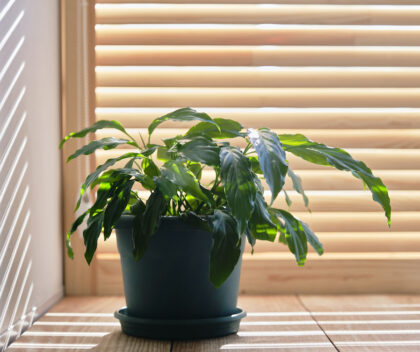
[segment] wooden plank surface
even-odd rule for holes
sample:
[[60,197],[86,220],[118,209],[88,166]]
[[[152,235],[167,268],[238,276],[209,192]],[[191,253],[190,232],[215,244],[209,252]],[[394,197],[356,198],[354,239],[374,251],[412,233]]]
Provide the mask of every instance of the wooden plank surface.
[[197,352],[227,350],[254,351],[267,349],[281,351],[327,351],[336,351],[322,331],[313,320],[310,315],[303,307],[296,296],[240,296],[239,305],[247,310],[248,316],[242,321],[240,330],[237,335],[214,339],[191,341],[176,341],[173,345],[172,352]]
[[420,297],[396,295],[390,296],[377,295],[365,296],[344,295],[342,296],[300,296],[301,302],[307,308],[339,351],[355,351],[359,352],[372,351],[379,352],[390,351],[420,351]]
[[124,297],[67,297],[62,300],[20,337],[7,351],[21,351],[34,352],[42,350],[73,351],[156,351],[190,352],[229,350],[251,351],[264,350],[287,351],[343,351],[380,352],[420,351],[420,295],[302,295],[274,296],[240,296],[238,305],[246,310],[248,315],[242,322],[238,334],[215,339],[188,341],[162,341],[133,338],[123,334],[120,329],[119,323],[113,316],[113,312],[125,304]]

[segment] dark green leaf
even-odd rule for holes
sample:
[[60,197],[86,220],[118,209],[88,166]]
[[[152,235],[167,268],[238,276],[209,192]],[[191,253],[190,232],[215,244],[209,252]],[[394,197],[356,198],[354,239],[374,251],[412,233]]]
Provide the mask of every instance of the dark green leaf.
[[147,149],[142,150],[141,153],[143,155],[146,157],[148,157],[150,156],[158,149],[159,145],[155,144],[148,144],[147,147]]
[[274,201],[284,184],[288,168],[288,165],[286,161],[285,154],[277,134],[265,128],[257,130],[253,129],[248,129],[247,134],[250,141],[257,153],[261,169],[270,188],[272,195],[271,204]]
[[156,165],[153,160],[149,158],[146,158],[142,160],[142,167],[145,174],[151,177],[158,176],[160,175],[160,171],[158,167]]
[[149,138],[158,125],[168,120],[181,121],[191,121],[196,120],[201,121],[205,121],[216,126],[217,128],[217,124],[205,113],[202,113],[188,107],[186,108],[182,108],[155,119],[148,127],[149,134]]
[[193,212],[185,212],[187,213],[182,213],[180,216],[183,221],[197,229],[209,232],[211,232],[211,228],[210,226],[208,217],[206,217],[200,216]]
[[219,158],[219,148],[213,141],[203,137],[199,136],[192,140],[183,144],[178,147],[178,151],[188,159],[192,161],[200,162],[209,165],[218,165],[220,161]]
[[136,181],[141,183],[146,189],[152,190],[156,187],[153,181],[153,178],[147,175],[140,173],[138,170],[129,168],[119,168],[112,171],[116,174],[123,175],[121,176],[133,177]]
[[104,212],[94,213],[93,217],[92,214],[88,220],[88,227],[84,230],[83,234],[84,242],[86,248],[84,256],[89,265],[97,248],[97,242],[99,237],[102,230],[103,223],[104,219]]
[[253,156],[249,156],[248,158],[250,162],[252,171],[257,174],[258,174],[262,175],[263,173],[261,169],[260,164],[258,158],[259,157]]
[[155,176],[154,181],[162,193],[165,199],[168,200],[172,199],[177,200],[179,199],[177,195],[177,185],[173,183],[165,177],[163,176],[159,176],[161,177],[156,177]]
[[249,230],[253,237],[260,240],[267,240],[272,242],[276,239],[277,230],[276,225],[272,223],[269,213],[267,209],[267,205],[262,194],[258,191],[256,194],[255,206],[251,217],[248,224]]
[[112,194],[114,190],[115,186],[114,188],[110,183],[101,183],[97,191],[97,195],[95,203],[94,203],[90,209],[90,214],[93,215],[96,211],[104,208],[107,203],[108,199]]
[[288,212],[284,210],[275,209],[271,209],[272,213],[273,213],[284,221],[284,227],[280,227],[280,231],[284,234],[288,245],[290,250],[295,256],[297,262],[299,266],[303,266],[305,263],[308,250],[307,245],[307,236],[304,228],[301,221]]
[[98,149],[102,149],[107,150],[112,149],[120,145],[124,144],[128,144],[132,145],[134,143],[124,139],[120,139],[112,137],[109,137],[98,140],[95,140],[86,145],[79,149],[77,151],[67,158],[67,162],[81,155],[88,155],[94,153]]
[[120,218],[123,212],[126,208],[129,201],[132,187],[135,180],[127,181],[127,182],[117,189],[114,195],[108,204],[105,211],[103,227],[104,227],[104,238],[107,239],[110,235],[113,228],[116,223]]
[[147,201],[144,211],[139,207],[137,210],[133,223],[133,238],[134,248],[133,253],[135,260],[139,260],[144,254],[148,246],[150,239],[155,233],[159,226],[161,216],[166,212],[167,202],[158,188],[156,188]]
[[75,210],[75,211],[79,208],[81,201],[82,197],[86,190],[93,182],[97,180],[100,175],[107,169],[119,161],[128,158],[142,158],[142,155],[138,153],[126,153],[119,157],[115,158],[109,159],[103,164],[97,167],[95,171],[87,176],[87,177],[84,183],[81,187],[80,192],[80,196],[77,203]]
[[253,178],[253,174],[250,168],[249,160],[244,156],[239,148],[230,146],[228,147],[222,147],[220,153],[221,175],[221,179],[225,189],[226,199],[232,214],[238,222],[240,233],[244,232],[248,219],[249,219],[254,208],[254,204],[256,196],[256,190]]
[[216,118],[212,121],[216,122],[220,129],[220,131],[214,124],[207,122],[201,122],[189,129],[186,135],[187,137],[200,136],[204,136],[210,138],[220,139],[227,138],[232,138],[241,136],[245,136],[240,132],[243,128],[241,124],[235,121],[228,119]]
[[227,279],[233,270],[239,259],[241,254],[241,237],[237,231],[237,225],[235,219],[229,214],[223,211],[216,209],[211,223],[213,236],[213,242],[210,255],[210,280],[216,288],[221,286],[223,282]]
[[371,169],[366,166],[363,162],[354,160],[349,153],[339,148],[334,148],[312,141],[300,134],[292,135],[288,134],[278,135],[285,150],[294,154],[312,163],[334,167],[340,170],[350,171],[356,177],[360,179],[367,185],[371,192],[374,200],[380,204],[384,210],[390,227],[391,211],[391,206],[387,188],[383,183],[381,179],[373,175]]
[[251,254],[255,253],[254,252],[254,247],[256,243],[256,239],[252,234],[249,228],[249,226],[247,226],[245,230],[245,234],[246,234],[248,242],[251,246]]
[[187,164],[187,168],[194,174],[198,181],[200,181],[201,180],[203,167],[199,162],[190,162]]
[[70,231],[67,232],[66,237],[66,241],[67,255],[71,258],[73,259],[74,255],[70,240],[71,236],[83,222],[86,216],[89,212],[90,211],[86,211],[77,218],[72,225]]
[[179,159],[174,161],[169,161],[164,164],[161,170],[162,175],[175,184],[181,189],[186,192],[200,199],[205,201],[209,201],[208,197],[204,194],[200,187],[200,185],[194,174],[184,166],[184,165]]
[[292,202],[286,191],[287,190],[283,190],[284,193],[287,206],[290,208],[290,207],[292,204]]
[[300,222],[300,223],[305,232],[305,233],[307,240],[310,244],[316,251],[319,255],[322,255],[324,251],[322,243],[320,242],[318,238],[309,227],[307,224],[301,221]]
[[288,171],[288,175],[291,179],[293,184],[294,189],[300,194],[301,194],[304,201],[305,206],[308,208],[309,201],[308,198],[305,193],[302,185],[301,178],[296,174],[289,168]]
[[130,136],[128,134],[122,125],[117,121],[100,120],[93,124],[93,125],[78,132],[73,132],[71,133],[62,140],[59,147],[62,148],[63,144],[68,140],[72,138],[80,138],[84,137],[89,133],[93,133],[101,129],[108,128],[112,129],[116,129],[122,132],[128,136]]
[[141,213],[143,213],[146,207],[144,203],[141,199],[138,199],[136,203],[130,207],[130,213],[134,215]]

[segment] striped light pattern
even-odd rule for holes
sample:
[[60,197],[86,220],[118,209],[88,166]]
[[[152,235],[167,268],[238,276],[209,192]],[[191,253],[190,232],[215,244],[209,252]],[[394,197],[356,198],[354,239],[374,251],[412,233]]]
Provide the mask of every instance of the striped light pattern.
[[25,62],[23,53],[27,45],[23,24],[28,15],[25,11],[25,1],[15,0],[9,0],[0,2],[0,350],[2,351],[31,324],[35,313],[32,309],[32,294],[34,286],[31,275],[32,262],[31,255],[31,245],[29,197],[28,172],[29,167],[28,158],[28,137],[26,127],[26,122],[29,117],[25,109],[25,96],[26,92],[25,79]]
[[[290,164],[301,177],[309,198],[312,213],[308,213],[289,181],[285,188],[293,202],[291,209],[315,230],[324,244],[326,253],[322,258],[309,258],[306,271],[294,267],[285,247],[277,244],[258,243],[253,257],[246,253],[243,270],[242,290],[246,292],[420,292],[420,274],[419,270],[420,248],[420,0],[300,0],[296,1],[272,0],[267,3],[256,0],[173,0],[149,1],[96,0],[96,119],[118,119],[136,136],[144,133],[152,119],[179,107],[189,106],[208,112],[211,116],[237,119],[246,127],[266,126],[283,133],[302,133],[319,142],[343,147],[355,157],[366,162],[389,188],[392,205],[392,229],[388,230],[384,215],[360,182],[350,175],[290,157]],[[98,259],[99,293],[122,293],[115,242],[100,245]],[[155,138],[164,138],[185,131],[189,124],[168,124],[156,131]],[[96,154],[97,164],[122,151],[101,151]],[[114,135],[112,131],[104,131],[99,136]],[[282,198],[277,205],[287,207]],[[204,180],[213,176],[205,171]],[[318,278],[308,285],[311,276]]]

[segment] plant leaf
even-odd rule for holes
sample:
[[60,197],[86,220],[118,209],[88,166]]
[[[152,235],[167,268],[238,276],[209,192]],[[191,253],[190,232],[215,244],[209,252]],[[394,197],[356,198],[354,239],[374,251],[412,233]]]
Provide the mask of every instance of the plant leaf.
[[98,149],[102,149],[107,150],[112,149],[120,145],[124,144],[128,144],[133,145],[133,143],[126,139],[120,139],[112,137],[109,137],[98,140],[95,140],[86,145],[79,149],[74,153],[67,158],[67,162],[81,155],[88,155],[94,153]]
[[[280,230],[285,236],[288,245],[290,250],[295,256],[297,262],[299,266],[303,266],[305,263],[308,250],[307,243],[309,236],[312,242],[316,237],[306,224],[303,226],[304,223],[302,222],[287,211],[278,209],[270,208],[271,213],[280,218],[284,221],[284,227],[280,226]],[[309,232],[307,233],[307,229]]]
[[200,162],[209,165],[217,165],[220,163],[219,156],[219,147],[213,141],[203,137],[199,136],[186,143],[178,146],[178,151],[188,159],[192,161]]
[[253,210],[256,196],[256,190],[254,182],[254,175],[250,169],[250,164],[248,159],[243,154],[239,148],[231,146],[221,147],[220,155],[221,173],[221,178],[224,188],[227,202],[232,214],[238,223],[240,234],[244,231],[248,220],[250,217]]
[[144,158],[142,161],[142,167],[145,174],[151,177],[158,176],[160,175],[160,171],[159,169],[152,159],[148,158]]
[[197,229],[209,232],[211,232],[211,227],[209,223],[209,219],[206,217],[200,216],[193,212],[188,212],[180,214],[181,220]]
[[161,216],[166,212],[167,203],[158,187],[155,190],[147,200],[145,209],[138,207],[133,222],[133,232],[132,234],[134,246],[133,253],[135,260],[139,260],[144,254],[148,246],[150,239],[158,229]]
[[203,166],[198,162],[190,162],[187,164],[187,168],[194,174],[198,181],[200,181],[202,176],[202,171],[204,166]]
[[205,121],[216,126],[217,129],[217,124],[206,113],[202,113],[188,107],[186,108],[179,109],[157,118],[150,124],[148,128],[149,134],[149,139],[156,127],[162,123],[168,120],[181,121],[191,121],[196,120],[201,121]]
[[144,203],[141,199],[138,199],[136,203],[130,207],[130,213],[133,215],[140,213],[143,213],[146,207]]
[[179,160],[175,160],[173,161],[169,161],[164,164],[161,170],[162,175],[175,184],[181,189],[186,192],[204,201],[209,201],[208,197],[204,194],[197,179],[193,173],[185,167],[183,163]]
[[189,129],[186,134],[186,137],[201,136],[218,139],[230,138],[239,137],[245,136],[240,132],[243,128],[241,124],[233,120],[220,118],[214,118],[213,121],[220,127],[218,128],[214,124],[207,122],[201,122]]
[[255,239],[264,240],[274,242],[277,232],[277,228],[275,224],[271,220],[270,215],[267,209],[267,205],[262,194],[258,191],[256,195],[255,206],[253,212],[248,224],[249,230],[252,235]]
[[240,257],[241,253],[241,237],[237,231],[237,225],[235,219],[229,214],[223,211],[216,209],[211,223],[213,236],[213,242],[210,255],[210,280],[216,288],[221,286],[225,280],[229,277]]
[[86,216],[89,212],[89,210],[87,210],[87,211],[81,214],[73,223],[70,230],[67,232],[66,237],[66,242],[67,254],[72,260],[74,256],[74,254],[73,249],[72,249],[70,240],[71,236],[83,222]]
[[390,226],[391,220],[391,206],[387,188],[383,183],[381,179],[373,175],[371,169],[367,167],[365,163],[353,159],[350,154],[342,149],[330,147],[310,140],[304,136],[300,134],[293,135],[289,134],[283,134],[279,136],[285,150],[294,154],[312,163],[334,167],[338,169],[351,172],[355,177],[360,179],[367,185],[371,192],[373,199],[381,205],[384,211],[388,221],[388,226]]
[[108,199],[112,194],[115,188],[115,185],[114,187],[109,183],[101,183],[97,191],[97,195],[95,203],[92,206],[89,211],[89,212],[92,216],[96,211],[104,208],[107,203]]
[[254,252],[254,247],[256,243],[256,239],[252,234],[249,228],[249,226],[247,226],[245,230],[245,234],[246,234],[248,242],[251,246],[251,254],[255,253]]
[[247,134],[250,141],[257,153],[261,169],[270,188],[272,195],[271,205],[283,187],[288,168],[288,165],[286,161],[285,154],[277,134],[265,128],[257,130],[253,129],[248,129]]
[[104,229],[104,236],[105,240],[110,236],[112,229],[121,216],[123,212],[126,208],[129,201],[132,187],[134,183],[134,179],[126,182],[120,187],[116,191],[105,210],[104,221],[103,225]]
[[154,181],[162,193],[165,199],[169,201],[171,199],[178,200],[179,198],[177,195],[177,185],[173,183],[165,177],[162,174],[160,177],[156,177],[155,176]]
[[68,135],[69,136],[64,137],[60,143],[59,148],[61,149],[65,142],[72,138],[80,138],[84,137],[89,133],[93,133],[101,129],[108,128],[112,129],[116,129],[122,132],[128,136],[129,136],[125,129],[124,128],[118,121],[112,120],[113,121],[105,120],[100,120],[95,123],[91,126],[84,129],[78,132],[73,132]]
[[143,157],[140,153],[127,153],[122,155],[122,156],[115,158],[109,159],[103,164],[98,166],[95,171],[88,175],[85,181],[82,185],[80,191],[80,195],[76,205],[75,211],[79,208],[81,201],[82,197],[86,190],[93,182],[97,180],[100,175],[111,166],[115,164],[117,162],[124,159],[129,158],[137,158],[139,159]]
[[293,172],[293,170],[289,167],[288,171],[288,175],[291,179],[293,184],[294,189],[300,194],[301,194],[304,201],[305,206],[309,209],[308,206],[309,202],[308,198],[305,193],[302,184],[301,179],[297,174]]
[[156,187],[153,181],[153,178],[147,175],[140,173],[138,170],[130,168],[119,168],[112,171],[117,175],[120,175],[130,177],[134,177],[135,181],[139,182],[147,189],[152,190]]
[[84,256],[89,265],[97,248],[97,242],[99,237],[102,230],[103,223],[104,219],[104,212],[99,212],[90,216],[88,220],[88,227],[84,230],[83,234],[84,242],[86,248]]
[[320,242],[318,238],[315,234],[304,221],[300,221],[300,223],[304,229],[307,240],[310,244],[320,256],[321,255],[325,252],[324,251],[323,246],[321,242]]

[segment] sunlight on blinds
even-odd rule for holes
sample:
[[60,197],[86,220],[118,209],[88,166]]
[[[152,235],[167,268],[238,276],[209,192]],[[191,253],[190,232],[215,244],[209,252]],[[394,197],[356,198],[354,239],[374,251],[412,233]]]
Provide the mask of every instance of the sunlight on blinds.
[[[213,117],[233,118],[247,127],[267,126],[281,133],[302,133],[316,141],[345,148],[356,158],[365,161],[389,188],[393,211],[391,232],[378,205],[372,202],[362,183],[348,175],[290,157],[290,165],[302,178],[312,213],[307,212],[299,196],[287,181],[285,186],[292,201],[291,209],[317,232],[325,247],[323,257],[310,256],[304,269],[297,268],[287,249],[276,243],[257,243],[255,255],[245,252],[241,288],[245,293],[298,292],[420,292],[420,139],[420,1],[358,0],[272,0],[269,5],[257,0],[221,0],[213,1],[195,0],[138,1],[96,0],[96,119],[118,119],[136,136],[145,131],[152,119],[180,107],[189,106],[208,113]],[[99,246],[97,274],[99,293],[122,293],[118,255],[112,238]],[[186,130],[189,124],[169,123],[155,131],[155,142]],[[122,151],[97,151],[97,165]],[[116,135],[114,131],[104,131],[101,136]],[[278,205],[288,207],[282,198]],[[210,178],[208,171],[203,178]]]

